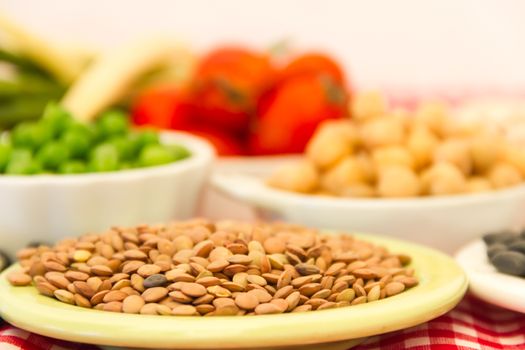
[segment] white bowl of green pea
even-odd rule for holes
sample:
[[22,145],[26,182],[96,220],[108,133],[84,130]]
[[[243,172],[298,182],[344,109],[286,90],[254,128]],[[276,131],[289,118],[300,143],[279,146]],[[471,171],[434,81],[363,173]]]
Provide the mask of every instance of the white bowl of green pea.
[[202,139],[183,132],[158,132],[151,130],[131,130],[125,115],[116,111],[107,112],[93,124],[84,124],[77,122],[57,105],[49,105],[40,121],[22,123],[8,133],[4,133],[0,142],[0,250],[12,256],[19,249],[36,242],[53,242],[65,237],[103,229],[113,225],[134,225],[142,223],[153,223],[192,217],[215,155],[213,147]]

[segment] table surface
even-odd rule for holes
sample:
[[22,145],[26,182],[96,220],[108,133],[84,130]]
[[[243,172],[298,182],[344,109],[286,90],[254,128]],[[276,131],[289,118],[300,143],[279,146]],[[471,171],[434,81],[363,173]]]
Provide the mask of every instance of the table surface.
[[[370,338],[365,342],[352,350],[400,350],[404,349],[415,350],[438,349],[449,350],[493,350],[497,349],[514,350],[525,350],[525,315],[493,306],[471,296],[467,295],[457,307],[448,313],[436,319],[419,326]],[[99,350],[99,348],[91,345],[66,342],[26,332],[4,322],[0,327],[0,349],[4,350]]]

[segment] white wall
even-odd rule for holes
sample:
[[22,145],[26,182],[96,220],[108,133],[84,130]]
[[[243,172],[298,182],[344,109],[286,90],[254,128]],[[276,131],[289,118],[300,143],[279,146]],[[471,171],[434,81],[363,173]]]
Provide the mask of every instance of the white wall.
[[199,50],[218,43],[230,41],[266,46],[284,38],[290,38],[300,47],[319,47],[329,49],[352,69],[354,82],[358,85],[408,90],[515,89],[525,91],[525,1],[515,0],[391,0],[344,1],[282,0],[249,1],[245,0],[195,0],[191,1],[173,0],[82,0],[1,0],[0,10],[35,29],[45,36],[71,42],[85,42],[105,47],[148,33],[169,32],[192,43]]

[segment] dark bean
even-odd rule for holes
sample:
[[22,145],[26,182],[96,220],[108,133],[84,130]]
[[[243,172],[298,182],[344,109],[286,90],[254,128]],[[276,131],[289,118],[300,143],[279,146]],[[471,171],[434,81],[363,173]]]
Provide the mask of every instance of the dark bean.
[[32,241],[25,246],[28,248],[37,248],[41,246],[51,246],[53,245],[46,242],[34,241]]
[[496,254],[500,252],[505,251],[507,250],[507,246],[503,244],[499,243],[496,243],[489,245],[487,249],[487,255],[489,258],[490,259],[491,258]]
[[508,245],[508,249],[512,251],[515,251],[525,254],[525,239],[521,239],[521,240],[516,241]]
[[491,245],[496,243],[500,243],[505,244],[519,236],[516,234],[510,231],[504,231],[502,232],[498,232],[485,234],[483,237],[484,242],[488,245]]
[[525,254],[513,251],[505,251],[498,253],[492,257],[491,262],[496,268],[500,272],[517,276],[525,276]]
[[168,281],[166,277],[162,274],[155,274],[146,278],[143,282],[143,286],[146,288],[160,287],[166,285]]
[[511,245],[519,242],[524,241],[520,236],[516,235],[513,237],[508,239],[503,242],[507,247]]
[[300,275],[304,276],[318,274],[320,273],[320,268],[315,265],[303,263],[302,263],[295,265],[295,268]]

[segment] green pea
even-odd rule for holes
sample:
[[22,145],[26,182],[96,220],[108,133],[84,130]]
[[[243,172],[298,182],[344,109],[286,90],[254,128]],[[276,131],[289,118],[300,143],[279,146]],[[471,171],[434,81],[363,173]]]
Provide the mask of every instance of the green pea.
[[16,147],[25,148],[36,150],[44,144],[53,138],[51,130],[44,125],[36,122],[26,122],[17,125],[13,130],[11,134],[11,140],[12,144]]
[[12,153],[12,148],[10,144],[0,144],[0,173],[4,171],[10,159],[11,151]]
[[96,126],[93,124],[88,124],[80,122],[75,121],[69,125],[66,131],[66,132],[70,132],[71,131],[84,134],[87,137],[93,142],[96,138]]
[[122,162],[120,165],[119,169],[122,170],[127,170],[135,168],[132,162]]
[[124,135],[128,132],[129,128],[129,120],[127,114],[121,111],[115,110],[111,110],[104,113],[97,121],[97,127],[98,131],[102,137],[107,138],[114,136],[120,135]]
[[75,174],[84,173],[87,171],[87,167],[85,163],[81,161],[77,160],[72,160],[64,163],[59,166],[59,173],[66,174]]
[[120,160],[132,160],[134,156],[134,145],[132,141],[128,138],[121,136],[123,137],[115,137],[108,141],[111,144],[115,146],[118,151]]
[[24,148],[14,148],[11,153],[11,156],[10,161],[23,161],[30,160],[32,157],[32,153],[30,149]]
[[40,164],[34,159],[33,159],[31,151],[27,149],[14,149],[11,154],[11,157],[7,165],[5,173],[11,175],[29,175],[38,173],[42,171]]
[[165,164],[170,163],[176,160],[173,154],[169,149],[164,146],[160,145],[147,145],[141,150],[138,161],[140,165],[146,167]]
[[174,160],[181,160],[189,157],[191,154],[189,150],[183,146],[174,144],[170,144],[172,145],[165,145],[164,147],[168,148],[172,153],[174,158]]
[[63,134],[60,140],[63,145],[69,150],[71,158],[81,158],[85,157],[88,152],[91,145],[91,140],[89,136],[84,132],[80,130],[74,129],[67,129]]
[[36,155],[36,159],[41,163],[43,168],[50,170],[54,170],[58,168],[60,164],[61,164],[68,160],[70,155],[68,148],[60,142],[54,141],[46,144],[38,151]]
[[119,159],[118,152],[117,148],[113,145],[108,143],[104,143],[99,145],[92,151],[90,159],[89,168],[91,171],[98,172],[102,172],[118,170],[119,166]]
[[137,155],[145,146],[150,145],[156,145],[160,144],[159,136],[157,132],[153,130],[146,129],[141,131],[140,131],[130,135],[129,137],[134,144],[134,148]]
[[55,137],[59,135],[68,128],[71,123],[73,123],[73,119],[70,113],[61,106],[55,102],[51,102],[47,104],[42,117],[42,123],[49,127],[52,133]]

